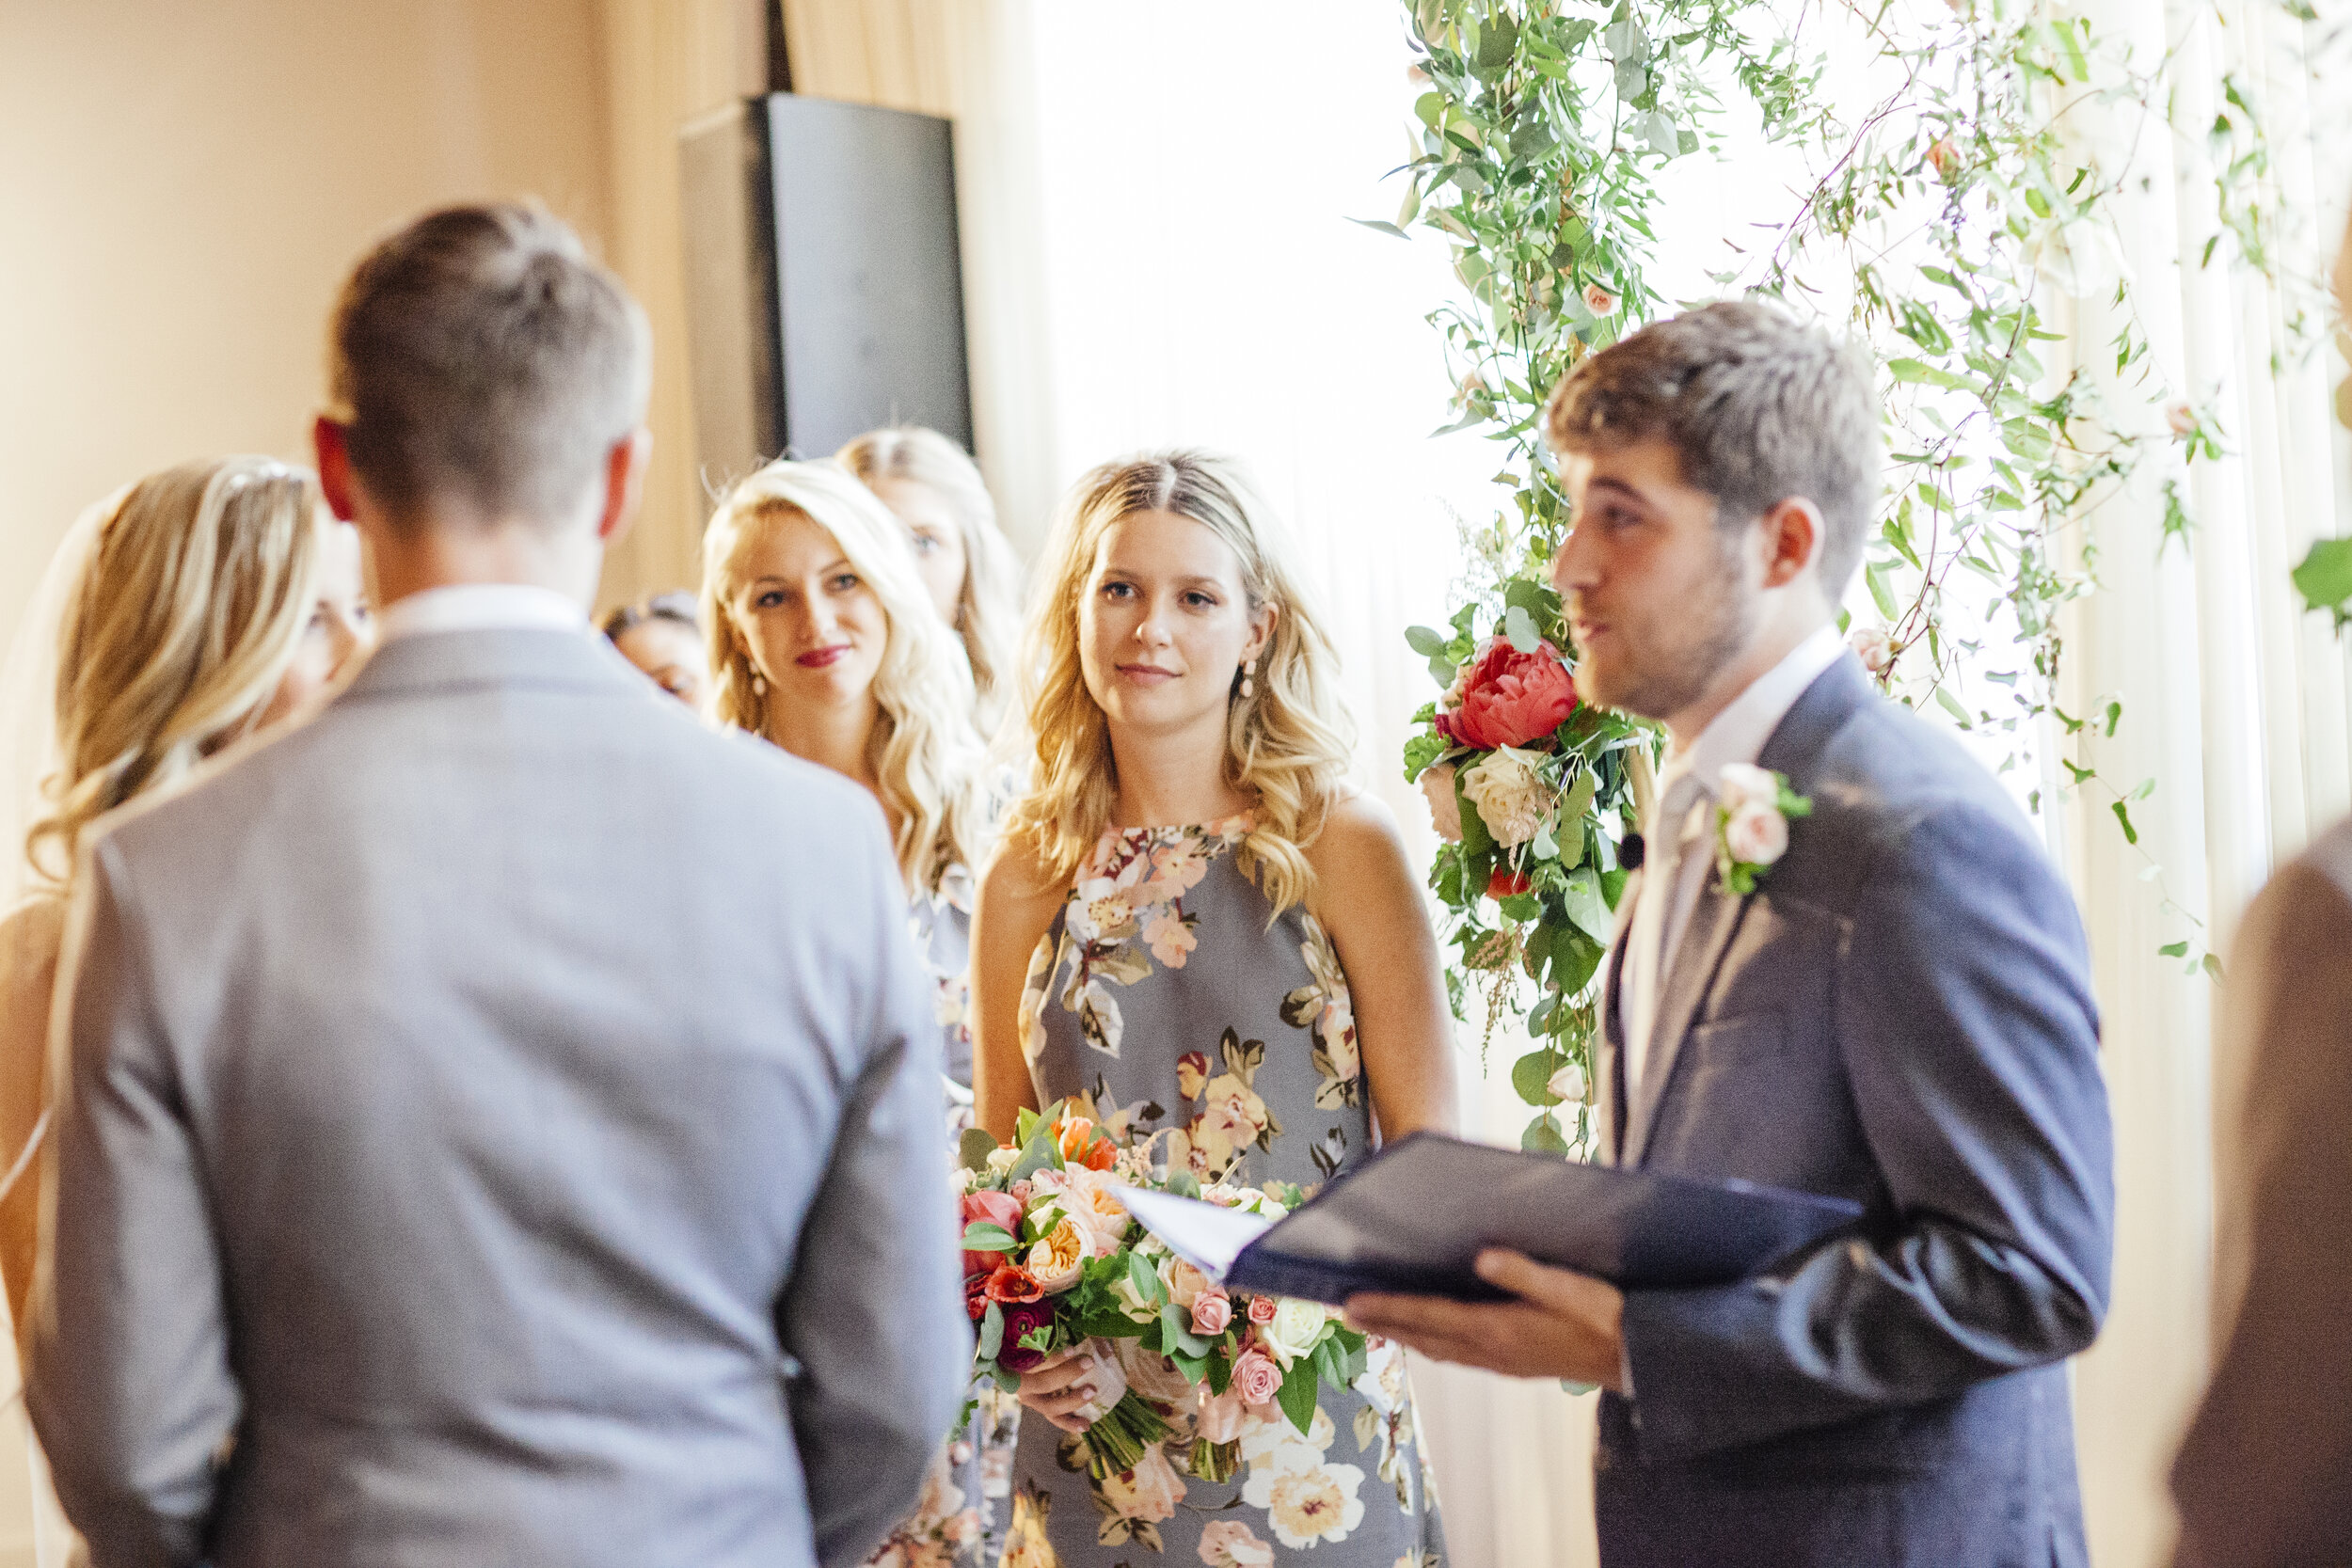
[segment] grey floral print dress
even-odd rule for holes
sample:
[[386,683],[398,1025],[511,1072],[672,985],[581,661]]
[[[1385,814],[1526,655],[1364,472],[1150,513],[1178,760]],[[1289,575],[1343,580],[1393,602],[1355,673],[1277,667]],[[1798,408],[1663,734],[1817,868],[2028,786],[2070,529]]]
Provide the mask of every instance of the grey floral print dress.
[[[985,1568],[997,1560],[1002,1544],[1020,1407],[1015,1400],[984,1382],[973,1390],[975,1407],[966,1429],[951,1437],[931,1465],[914,1513],[899,1525],[869,1561],[869,1568]],[[947,1079],[946,1135],[953,1163],[961,1132],[973,1123],[970,1094],[973,1068],[969,971],[974,880],[963,865],[949,866],[935,892],[914,896],[910,905],[910,931],[935,989],[935,1017],[942,1030]]]
[[[1025,1053],[1040,1104],[1076,1097],[1115,1137],[1147,1139],[1206,1182],[1323,1184],[1370,1152],[1370,1114],[1346,977],[1319,922],[1295,906],[1269,923],[1270,904],[1236,856],[1252,825],[1246,815],[1204,827],[1110,830],[1099,843],[1031,960],[1021,1013]],[[1155,1357],[1130,1358],[1128,1381],[1168,1417],[1176,1433],[1132,1471],[1092,1481],[1076,1439],[1038,1419],[1020,1429],[1003,1568],[1142,1568],[1154,1563],[1259,1568],[1303,1552],[1330,1568],[1438,1568],[1441,1528],[1398,1347],[1374,1340],[1366,1371],[1347,1392],[1323,1389],[1319,1411],[1304,1435],[1275,1407],[1250,1412],[1241,1436],[1242,1467],[1223,1482],[1187,1474],[1192,1433],[1183,1382]]]

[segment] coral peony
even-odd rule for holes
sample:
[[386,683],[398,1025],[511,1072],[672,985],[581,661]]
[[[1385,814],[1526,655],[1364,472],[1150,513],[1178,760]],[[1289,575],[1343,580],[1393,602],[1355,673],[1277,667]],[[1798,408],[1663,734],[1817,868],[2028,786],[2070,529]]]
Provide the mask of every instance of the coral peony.
[[1041,1287],[1026,1269],[1011,1263],[1003,1263],[991,1274],[985,1284],[985,1291],[989,1300],[1004,1305],[1033,1303],[1039,1301],[1044,1293]]
[[1465,675],[1458,706],[1439,709],[1437,721],[1440,732],[1459,744],[1486,750],[1521,746],[1549,735],[1573,710],[1578,701],[1572,678],[1557,649],[1545,641],[1533,653],[1521,654],[1507,639],[1497,637],[1490,640]]

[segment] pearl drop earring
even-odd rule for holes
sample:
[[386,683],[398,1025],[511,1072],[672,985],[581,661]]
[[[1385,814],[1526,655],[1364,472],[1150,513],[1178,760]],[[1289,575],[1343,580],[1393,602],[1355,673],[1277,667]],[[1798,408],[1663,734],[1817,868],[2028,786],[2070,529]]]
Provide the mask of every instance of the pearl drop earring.
[[1242,700],[1248,701],[1254,697],[1254,670],[1255,660],[1254,656],[1246,661],[1243,667],[1243,677],[1239,694]]
[[752,679],[752,685],[755,694],[763,698],[767,694],[768,685],[764,675],[755,671]]

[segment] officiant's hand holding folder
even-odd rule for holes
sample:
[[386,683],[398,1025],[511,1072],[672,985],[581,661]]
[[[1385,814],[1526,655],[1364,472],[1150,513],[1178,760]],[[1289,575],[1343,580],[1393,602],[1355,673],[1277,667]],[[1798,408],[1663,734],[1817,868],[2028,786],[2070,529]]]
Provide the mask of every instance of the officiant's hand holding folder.
[[1340,1305],[1359,1293],[1380,1291],[1480,1301],[1503,1295],[1476,1275],[1474,1260],[1486,1247],[1507,1248],[1547,1264],[1596,1276],[1623,1289],[1669,1289],[1727,1284],[1755,1275],[1862,1217],[1857,1203],[1732,1181],[1700,1180],[1651,1171],[1580,1164],[1422,1132],[1391,1146],[1279,1222],[1165,1193],[1121,1190],[1130,1212],[1180,1257],[1226,1288]]

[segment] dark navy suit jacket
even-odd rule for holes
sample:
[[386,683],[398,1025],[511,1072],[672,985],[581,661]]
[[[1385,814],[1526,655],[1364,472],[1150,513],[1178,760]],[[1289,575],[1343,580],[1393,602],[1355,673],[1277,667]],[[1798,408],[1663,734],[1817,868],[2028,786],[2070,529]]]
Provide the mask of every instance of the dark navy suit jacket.
[[1758,759],[1814,803],[1751,896],[1731,897],[1711,872],[1666,977],[1641,1103],[1627,1106],[1613,955],[1598,1066],[1605,1156],[1628,1165],[1753,1181],[1858,1200],[1867,1212],[1860,1226],[1740,1286],[1629,1293],[1622,1320],[1634,1397],[1603,1396],[1595,1490],[1605,1568],[1715,1564],[2042,1568],[2086,1562],[2064,1359],[2091,1342],[2107,1304],[2113,1229],[2111,1135],[2084,934],[2073,898],[2013,802],[1952,737],[1877,692],[1849,657],[1817,678],[1778,726]]

